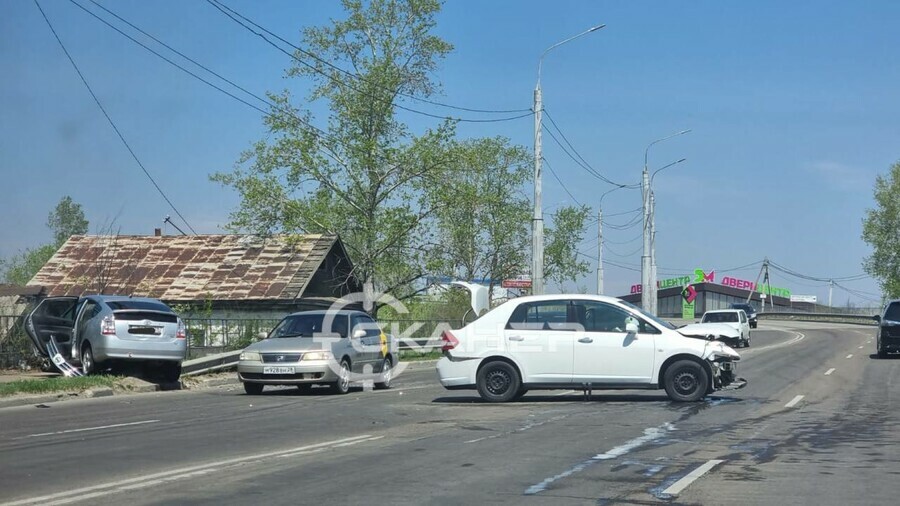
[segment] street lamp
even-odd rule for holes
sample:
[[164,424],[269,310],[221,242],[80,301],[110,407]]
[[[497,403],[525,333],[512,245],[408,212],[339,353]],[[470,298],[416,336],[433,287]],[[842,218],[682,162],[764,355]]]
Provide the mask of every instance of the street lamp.
[[644,167],[642,178],[643,216],[643,251],[641,260],[642,293],[641,302],[644,310],[655,314],[656,279],[652,275],[652,227],[650,210],[651,206],[651,180],[648,170],[648,155],[650,149],[654,144],[691,132],[687,129],[653,141],[645,148]]
[[603,193],[599,199],[598,208],[598,247],[597,270],[597,295],[603,295],[604,287],[603,258],[603,238],[602,205],[603,200],[608,194],[621,189],[625,186],[618,186]]
[[651,306],[652,312],[655,316],[658,311],[657,263],[656,262],[655,237],[656,230],[655,227],[655,195],[652,189],[653,180],[658,173],[665,169],[686,161],[686,157],[666,165],[654,171],[650,178],[650,232],[651,248],[650,253],[651,267],[650,271],[651,287]]
[[599,30],[607,25],[601,24],[552,45],[543,51],[539,59],[537,82],[534,92],[534,114],[535,118],[534,129],[534,211],[532,225],[532,294],[538,295],[544,293],[543,258],[543,216],[541,198],[542,200],[542,148],[541,144],[542,136],[542,108],[541,75],[543,58],[553,49],[587,34]]

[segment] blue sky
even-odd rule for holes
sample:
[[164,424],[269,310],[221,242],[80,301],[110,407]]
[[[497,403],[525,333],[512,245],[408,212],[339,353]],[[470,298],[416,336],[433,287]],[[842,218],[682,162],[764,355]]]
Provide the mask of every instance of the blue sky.
[[[442,86],[441,102],[480,109],[530,108],[539,55],[548,46],[600,22],[608,27],[553,50],[545,59],[542,81],[545,107],[581,155],[613,181],[637,182],[649,142],[686,128],[693,132],[655,145],[650,152],[651,169],[684,157],[688,160],[659,174],[654,184],[657,201],[657,251],[660,277],[746,265],[766,257],[799,273],[823,278],[858,275],[868,248],[860,239],[862,216],[871,203],[874,178],[900,159],[900,61],[899,2],[803,2],[496,1],[450,0],[438,18],[437,33],[456,46],[434,77]],[[94,230],[113,219],[128,234],[151,233],[171,211],[118,140],[74,72],[31,0],[8,0],[0,22],[0,166],[0,257],[51,241],[46,214],[64,194],[82,204]],[[235,193],[207,180],[210,173],[230,169],[242,150],[265,135],[259,113],[187,76],[88,16],[67,0],[40,1],[67,48],[138,156],[195,229],[202,233],[219,233],[238,202]],[[230,21],[203,0],[150,2],[97,0],[105,6],[192,57],[256,93],[289,88],[302,97],[306,83],[283,79],[289,58]],[[336,1],[229,1],[225,3],[295,43],[300,29],[342,15]],[[545,157],[577,200],[594,208],[608,186],[578,167],[545,133]],[[640,227],[618,230],[607,226],[604,259],[635,268],[640,262]],[[501,123],[459,125],[461,137],[503,135],[531,149],[534,124],[531,118]],[[637,272],[607,264],[606,293],[623,294],[640,279]],[[826,285],[773,272],[773,284],[827,299]],[[640,193],[622,190],[609,195],[602,205],[607,216],[639,207]],[[544,204],[548,211],[572,200],[545,167]],[[596,227],[589,228],[581,251],[596,256]],[[844,283],[853,290],[879,292],[872,279]],[[867,302],[836,288],[835,304]],[[434,124],[422,116],[406,115],[415,130]],[[754,280],[758,266],[727,274]],[[447,113],[438,107],[412,103],[413,107],[435,113]],[[609,216],[611,225],[625,223],[632,215]],[[594,290],[593,273],[577,284]]]

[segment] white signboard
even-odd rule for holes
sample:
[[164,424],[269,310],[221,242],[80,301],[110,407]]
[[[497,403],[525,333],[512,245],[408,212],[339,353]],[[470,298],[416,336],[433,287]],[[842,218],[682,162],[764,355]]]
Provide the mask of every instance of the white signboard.
[[790,295],[790,301],[792,302],[813,303],[817,303],[817,295]]

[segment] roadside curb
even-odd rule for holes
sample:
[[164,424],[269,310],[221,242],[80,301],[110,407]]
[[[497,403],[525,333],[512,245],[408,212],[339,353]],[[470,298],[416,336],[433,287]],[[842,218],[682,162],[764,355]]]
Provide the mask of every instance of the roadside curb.
[[411,361],[405,362],[401,360],[400,364],[406,364],[406,370],[412,371],[425,369],[432,368],[438,362],[438,358],[433,360]]

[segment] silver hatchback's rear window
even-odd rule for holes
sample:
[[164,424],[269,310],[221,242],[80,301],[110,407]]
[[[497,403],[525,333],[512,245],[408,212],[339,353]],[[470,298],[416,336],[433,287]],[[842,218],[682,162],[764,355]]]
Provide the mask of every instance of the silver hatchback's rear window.
[[122,310],[144,310],[155,311],[172,312],[172,310],[167,306],[159,302],[147,301],[123,300],[118,301],[106,301],[106,303],[113,311]]

